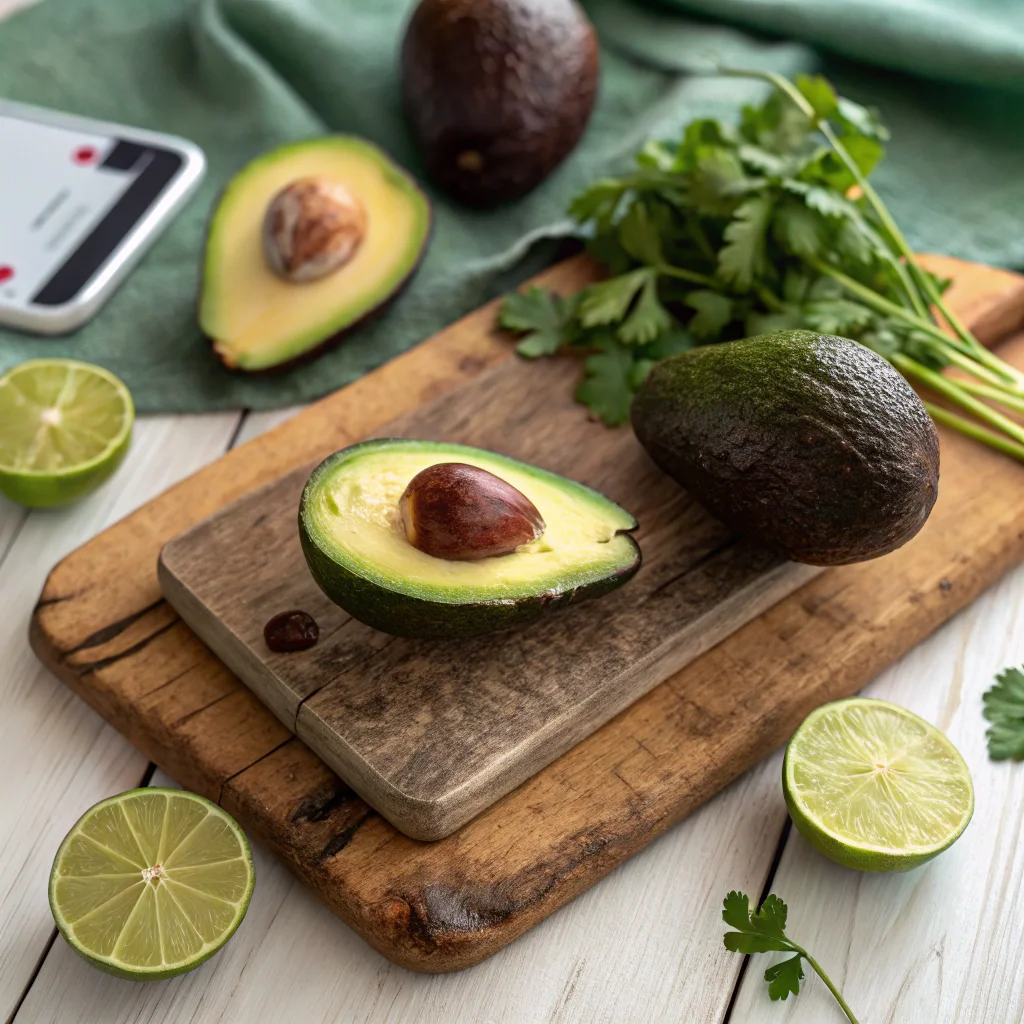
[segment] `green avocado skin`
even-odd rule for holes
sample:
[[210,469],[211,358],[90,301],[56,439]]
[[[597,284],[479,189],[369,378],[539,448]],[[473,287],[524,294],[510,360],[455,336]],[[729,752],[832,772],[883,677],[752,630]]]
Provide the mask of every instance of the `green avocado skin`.
[[924,524],[938,495],[939,447],[936,429],[916,393],[886,360],[852,340],[805,331],[786,331],[691,350],[656,365],[636,396],[632,410],[633,431],[652,459],[726,525],[795,561],[826,566],[862,561],[890,552],[910,540]]
[[300,515],[300,539],[307,563],[315,581],[328,598],[357,619],[374,628],[395,636],[420,639],[461,639],[528,624],[570,604],[601,596],[620,587],[635,575],[642,563],[638,546],[635,561],[618,572],[584,586],[515,601],[445,604],[414,597],[386,589],[360,576],[348,567],[330,558],[317,544],[304,525]]

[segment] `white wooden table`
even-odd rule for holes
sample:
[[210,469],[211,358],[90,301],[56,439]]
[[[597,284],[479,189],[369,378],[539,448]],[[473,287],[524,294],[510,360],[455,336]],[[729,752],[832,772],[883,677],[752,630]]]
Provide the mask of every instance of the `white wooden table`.
[[[727,890],[775,891],[790,903],[790,933],[820,959],[864,1024],[1013,1024],[1024,1021],[1024,768],[987,760],[980,697],[998,670],[1024,659],[1024,568],[1012,574],[872,684],[867,693],[901,703],[945,729],[969,761],[978,795],[974,821],[954,849],[922,869],[900,876],[865,876],[838,868],[813,852],[788,826],[780,788],[780,755],[774,755],[576,901],[480,966],[453,975],[426,977],[396,967],[367,947],[261,848],[255,848],[258,882],[247,918],[224,951],[189,976],[141,985],[95,972],[57,937],[46,899],[47,874],[59,841],[84,809],[104,796],[148,782],[152,768],[123,738],[37,663],[25,639],[29,616],[48,570],[61,556],[179,479],[285,418],[285,413],[149,417],[138,422],[132,451],[111,485],[68,510],[29,513],[0,499],[0,949],[0,1019],[25,1024],[236,1024],[408,1024],[571,1024],[685,1021],[689,1024],[828,1024],[846,1019],[813,975],[798,998],[772,1005],[760,975],[771,959],[758,955],[750,964],[723,949],[720,903]],[[0,0],[0,16],[19,1]]]

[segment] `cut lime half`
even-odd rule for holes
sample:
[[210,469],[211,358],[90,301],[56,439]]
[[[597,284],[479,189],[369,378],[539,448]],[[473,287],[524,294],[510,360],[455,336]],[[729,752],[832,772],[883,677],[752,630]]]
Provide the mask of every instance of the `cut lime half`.
[[101,367],[68,359],[40,359],[20,363],[0,379],[0,490],[16,502],[33,507],[54,507],[84,496],[112,475],[128,450],[135,411],[129,391],[119,379]]
[[863,697],[829,703],[809,714],[787,745],[783,769],[784,796],[795,826],[816,849],[842,865],[865,871],[885,872],[913,869],[948,848],[965,830],[975,808],[971,775],[960,753],[943,733],[908,710],[888,702]]
[[56,924],[69,945],[96,967],[119,976],[142,980],[167,978],[193,969],[218,951],[235,931],[247,911],[255,878],[250,848],[243,831],[227,813],[207,799],[174,789],[149,788],[130,791],[97,803],[77,822],[59,847],[50,875],[49,901]]

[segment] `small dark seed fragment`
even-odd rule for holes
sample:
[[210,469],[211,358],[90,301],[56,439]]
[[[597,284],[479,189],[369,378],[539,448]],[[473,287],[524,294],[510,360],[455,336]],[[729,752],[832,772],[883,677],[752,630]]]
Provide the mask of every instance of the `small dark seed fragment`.
[[317,643],[319,636],[319,626],[312,616],[302,610],[292,610],[275,615],[264,625],[264,637],[267,647],[272,651],[277,653],[294,652],[309,649]]

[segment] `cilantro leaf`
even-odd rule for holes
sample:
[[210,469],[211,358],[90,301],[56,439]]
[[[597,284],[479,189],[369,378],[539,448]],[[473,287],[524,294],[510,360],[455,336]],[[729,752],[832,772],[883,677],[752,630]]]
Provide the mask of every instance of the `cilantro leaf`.
[[753,311],[747,314],[744,320],[744,329],[747,336],[751,337],[783,331],[803,328],[805,323],[799,307],[788,307],[780,311],[774,311],[765,313]]
[[799,994],[800,982],[804,977],[802,960],[806,959],[808,963],[827,985],[837,999],[851,1024],[858,1023],[844,1000],[820,966],[806,951],[786,936],[787,907],[783,900],[773,894],[767,895],[757,911],[751,912],[749,896],[732,890],[723,901],[722,919],[732,930],[725,933],[724,944],[729,950],[746,954],[777,951],[795,954],[767,968],[763,976],[769,984],[768,992],[771,1001],[785,1000],[789,994]]
[[696,344],[693,335],[685,328],[674,322],[671,327],[660,335],[655,341],[643,347],[644,357],[657,361],[693,348]]
[[853,335],[869,325],[875,318],[874,311],[859,303],[843,298],[834,298],[807,303],[803,308],[803,319],[809,327],[824,334],[848,336]]
[[794,996],[799,994],[800,981],[805,977],[801,964],[801,955],[797,954],[791,958],[782,961],[766,969],[764,973],[765,980],[769,982],[769,997],[772,1001],[785,1000],[791,992]]
[[719,337],[723,328],[733,319],[733,302],[729,297],[708,289],[701,289],[687,293],[684,298],[685,303],[697,312],[690,320],[688,326],[695,336],[703,340]]
[[619,338],[624,342],[631,345],[642,345],[651,342],[672,325],[672,318],[659,299],[657,292],[657,278],[652,275],[644,282],[639,298],[628,317],[620,326],[617,333]]
[[640,262],[653,266],[657,266],[663,263],[661,237],[658,229],[643,203],[634,202],[619,225],[619,240],[624,250]]
[[749,925],[750,912],[749,905],[749,898],[746,894],[734,890],[729,892],[723,902],[722,918],[725,923],[738,930],[745,930]]
[[622,180],[609,178],[596,181],[583,192],[574,198],[569,207],[569,215],[581,224],[594,220],[602,224],[609,223],[613,218],[619,203],[626,190],[626,185]]
[[576,398],[609,426],[617,426],[627,421],[635,390],[632,377],[633,367],[633,353],[610,334],[604,333],[594,342],[598,352],[588,357],[584,363],[585,378],[577,388]]
[[528,358],[554,354],[577,337],[579,333],[572,321],[578,302],[578,296],[563,298],[548,290],[533,285],[524,292],[512,292],[505,296],[498,317],[499,325],[514,332],[527,332],[517,345],[517,352]]
[[698,213],[710,216],[729,216],[736,205],[737,196],[742,193],[741,185],[746,178],[742,165],[735,153],[727,149],[718,147],[706,149],[697,160],[695,169],[690,176],[689,200]]
[[844,196],[829,189],[819,186],[813,186],[807,190],[805,198],[808,207],[817,211],[825,216],[834,218],[850,216],[851,206]]
[[749,908],[749,898],[744,894],[733,891],[723,901],[722,919],[736,930],[725,934],[724,943],[729,950],[748,954],[771,951],[791,951],[795,948],[785,937],[786,906],[782,900],[773,895],[768,896],[761,908],[752,913]]
[[802,74],[795,79],[796,87],[814,110],[818,117],[827,119],[837,112],[838,106],[838,98],[830,83],[823,76],[813,76]]
[[773,234],[780,244],[796,255],[803,257],[817,256],[823,249],[823,236],[820,216],[807,206],[795,200],[787,200],[779,205],[773,218]]
[[746,199],[736,211],[736,219],[730,222],[724,231],[725,244],[718,253],[718,270],[723,279],[741,292],[750,291],[755,279],[764,275],[768,271],[765,250],[766,234],[772,211],[772,200],[767,195]]
[[1024,674],[1020,669],[1011,668],[996,676],[998,682],[983,695],[984,716],[991,724],[986,733],[990,758],[994,760],[1024,759]]
[[878,111],[872,108],[867,108],[844,97],[839,97],[837,104],[837,114],[844,131],[844,144],[849,141],[849,134],[854,132],[862,136],[873,139],[881,143],[888,141],[889,133],[879,117]]
[[843,220],[835,239],[835,250],[841,255],[860,265],[867,265],[871,263],[873,255],[877,252],[875,241],[866,229],[866,225],[859,218]]
[[588,287],[582,293],[579,308],[580,321],[584,327],[591,327],[612,324],[621,320],[625,317],[637,294],[647,281],[656,276],[656,270],[649,267],[643,267]]

